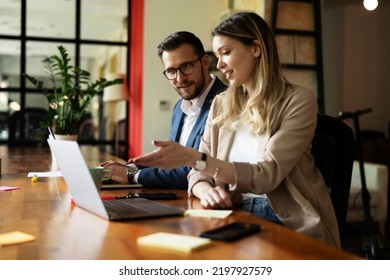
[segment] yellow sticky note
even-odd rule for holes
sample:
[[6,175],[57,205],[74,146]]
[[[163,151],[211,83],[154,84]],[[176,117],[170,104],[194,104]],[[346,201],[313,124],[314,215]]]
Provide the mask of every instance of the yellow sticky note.
[[14,231],[12,232],[0,234],[0,246],[17,244],[22,243],[33,241],[36,239],[35,236],[25,233],[17,231]]
[[137,244],[144,246],[160,248],[188,253],[195,249],[201,248],[211,243],[211,240],[207,238],[203,238],[194,236],[183,235],[170,233],[160,232],[148,235],[137,238]]
[[196,217],[200,217],[215,218],[223,219],[230,215],[233,211],[231,210],[220,210],[194,209],[190,209],[185,211],[184,215]]

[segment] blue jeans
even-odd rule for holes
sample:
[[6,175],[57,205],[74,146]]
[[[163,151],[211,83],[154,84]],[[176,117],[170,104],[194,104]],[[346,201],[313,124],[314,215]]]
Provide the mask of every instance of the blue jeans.
[[253,198],[248,198],[244,200],[243,199],[243,204],[242,209],[251,213],[257,216],[264,218],[273,222],[280,225],[284,225],[283,224],[276,215],[267,197],[251,197]]

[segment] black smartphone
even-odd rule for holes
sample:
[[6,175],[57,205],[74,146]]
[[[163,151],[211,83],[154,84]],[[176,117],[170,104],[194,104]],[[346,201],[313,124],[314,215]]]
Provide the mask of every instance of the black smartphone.
[[233,241],[246,236],[262,231],[260,225],[256,224],[252,224],[240,223],[236,222],[218,228],[201,233],[200,236],[201,237],[209,238],[214,240],[229,241]]

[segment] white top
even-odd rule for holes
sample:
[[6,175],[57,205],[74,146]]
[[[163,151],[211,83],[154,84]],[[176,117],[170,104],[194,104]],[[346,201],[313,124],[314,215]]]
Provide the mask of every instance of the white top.
[[[249,128],[246,126],[241,128],[236,131],[234,141],[233,141],[228,160],[230,162],[243,162],[256,163],[257,161],[258,150],[260,142],[259,136],[252,136],[249,131]],[[246,199],[250,197],[255,197],[264,196],[266,195],[261,195],[250,193],[246,193],[241,195],[243,195],[243,199]]]

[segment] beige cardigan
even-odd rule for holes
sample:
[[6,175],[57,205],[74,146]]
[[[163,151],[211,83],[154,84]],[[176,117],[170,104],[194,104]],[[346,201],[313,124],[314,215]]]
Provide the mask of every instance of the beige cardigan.
[[[314,159],[311,153],[311,144],[317,120],[317,105],[315,95],[309,90],[297,86],[287,93],[280,115],[281,120],[279,129],[272,135],[264,135],[260,137],[260,146],[257,164],[233,162],[235,174],[236,183],[228,187],[235,202],[238,194],[248,192],[267,195],[278,218],[289,228],[325,242],[336,247],[340,247],[340,243],[337,222],[330,196],[320,171],[314,166]],[[211,123],[215,116],[216,110],[220,105],[223,93],[214,99],[206,125],[205,131],[199,149],[211,156],[223,160],[227,160],[235,134],[234,131],[219,128]],[[189,184],[188,194],[192,196],[192,188],[198,181],[208,181],[212,185],[225,185],[219,181],[214,182],[213,178],[202,173],[193,170],[188,174]]]

